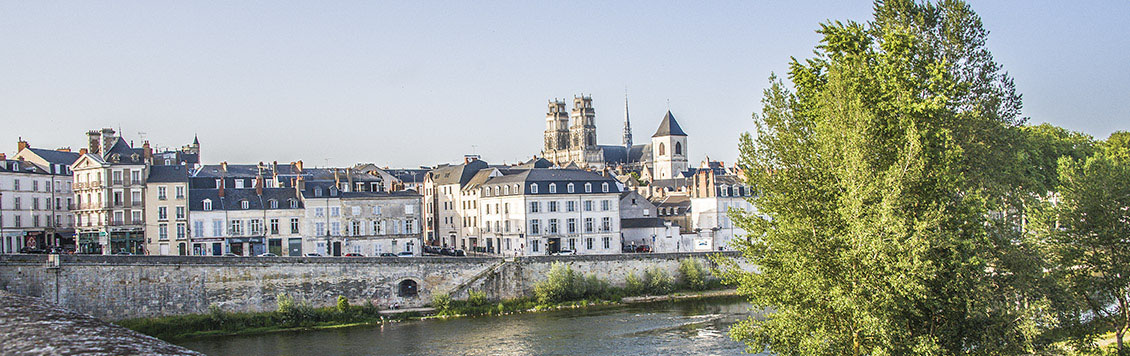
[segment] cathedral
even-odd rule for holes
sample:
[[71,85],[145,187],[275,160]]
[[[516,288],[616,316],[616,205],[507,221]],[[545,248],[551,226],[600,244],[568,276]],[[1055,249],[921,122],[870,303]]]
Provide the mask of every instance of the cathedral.
[[546,118],[545,143],[542,152],[543,158],[559,166],[575,165],[580,168],[600,170],[607,169],[619,169],[638,172],[653,179],[670,179],[689,169],[687,155],[687,137],[669,110],[661,120],[658,129],[647,143],[633,144],[632,132],[628,115],[627,99],[625,98],[624,128],[621,145],[599,145],[596,141],[595,110],[590,96],[574,96],[572,109],[567,111],[565,102],[560,100],[549,100]]

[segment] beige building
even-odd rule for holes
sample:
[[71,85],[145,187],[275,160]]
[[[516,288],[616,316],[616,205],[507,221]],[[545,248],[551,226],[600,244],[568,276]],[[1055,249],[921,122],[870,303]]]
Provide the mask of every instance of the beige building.
[[145,205],[144,213],[146,244],[145,253],[151,255],[188,255],[190,251],[189,241],[188,170],[185,166],[177,165],[161,165],[150,167],[148,178],[145,185],[144,201]]
[[88,131],[88,147],[80,152],[81,156],[71,166],[74,176],[75,217],[78,252],[107,254],[116,253],[144,254],[145,250],[144,198],[145,182],[149,168],[147,158],[151,153],[147,146],[142,149],[134,149],[112,129],[105,128],[100,131]]

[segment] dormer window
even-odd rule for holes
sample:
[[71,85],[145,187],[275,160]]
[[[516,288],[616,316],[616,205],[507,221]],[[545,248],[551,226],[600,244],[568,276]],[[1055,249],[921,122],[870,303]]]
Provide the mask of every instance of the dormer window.
[[241,200],[240,204],[242,209],[249,209],[249,201],[245,200]]
[[211,211],[212,209],[212,202],[210,199],[206,199],[202,201],[203,206],[203,210],[207,211]]
[[269,201],[269,205],[271,209],[277,209],[278,207],[278,201],[273,199],[270,199]]
[[585,183],[585,193],[591,193],[592,191],[592,184],[590,183]]
[[609,192],[610,185],[608,184],[610,183],[604,182],[606,183],[602,183],[602,192],[606,193]]
[[574,193],[574,184],[572,183],[568,183],[567,186],[567,192],[570,193]]
[[503,194],[508,195],[510,194],[510,190],[509,186],[504,186],[503,189]]
[[530,190],[531,194],[538,194],[538,184],[535,183],[530,185]]
[[315,197],[321,197],[322,195],[322,189],[319,187],[317,187],[314,189]]
[[550,183],[549,186],[549,193],[553,194],[556,193],[556,184],[554,183]]
[[297,201],[293,199],[289,199],[289,204],[291,209],[295,209],[298,208],[298,203]]
[[338,190],[336,186],[335,187],[331,187],[329,191],[331,197],[332,196],[337,196],[338,192]]

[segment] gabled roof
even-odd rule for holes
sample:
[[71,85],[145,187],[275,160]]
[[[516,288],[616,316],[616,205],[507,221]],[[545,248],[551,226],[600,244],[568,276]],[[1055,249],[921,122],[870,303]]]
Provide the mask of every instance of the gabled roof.
[[688,136],[683,131],[669,110],[663,118],[657,131],[652,137],[675,136]]
[[463,187],[479,170],[489,167],[486,162],[479,160],[475,160],[468,163],[456,165],[441,166],[432,171],[433,182],[437,185],[458,184]]

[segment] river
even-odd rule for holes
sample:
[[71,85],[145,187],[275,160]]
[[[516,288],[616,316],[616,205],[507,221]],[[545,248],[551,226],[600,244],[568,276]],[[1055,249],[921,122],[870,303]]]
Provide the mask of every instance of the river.
[[289,355],[294,356],[367,355],[730,355],[742,353],[744,345],[730,339],[726,333],[734,323],[754,314],[748,310],[749,305],[738,298],[719,298],[705,300],[653,303],[589,308],[493,317],[492,316],[408,321],[382,325],[201,339],[179,342],[183,346],[215,356]]

